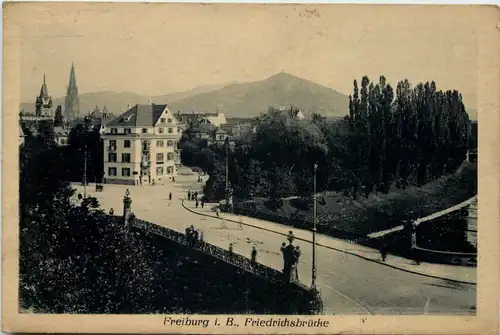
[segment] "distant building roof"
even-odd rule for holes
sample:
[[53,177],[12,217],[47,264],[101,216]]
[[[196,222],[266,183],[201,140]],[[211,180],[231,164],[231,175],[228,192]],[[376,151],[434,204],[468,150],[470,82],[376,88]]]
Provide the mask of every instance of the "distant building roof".
[[218,127],[222,125],[227,123],[227,121],[224,114],[222,113],[218,113],[215,115],[206,116],[205,118],[211,123],[215,126]]
[[158,120],[167,106],[168,105],[145,104],[147,105],[142,104],[140,105],[136,105],[131,108],[119,116],[110,121],[106,126],[108,127],[117,126],[144,127],[149,126],[153,126]]

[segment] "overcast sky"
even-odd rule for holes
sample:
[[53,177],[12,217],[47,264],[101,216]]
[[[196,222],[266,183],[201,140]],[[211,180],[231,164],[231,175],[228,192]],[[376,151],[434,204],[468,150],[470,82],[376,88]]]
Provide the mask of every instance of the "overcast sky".
[[5,24],[20,25],[21,97],[23,101],[33,100],[38,92],[45,72],[50,93],[54,98],[65,95],[71,63],[75,63],[77,82],[81,93],[107,90],[155,95],[187,90],[198,86],[260,80],[283,71],[311,80],[346,94],[351,92],[353,79],[366,74],[375,79],[383,73],[394,86],[398,80],[407,78],[413,83],[426,80],[435,80],[439,89],[456,89],[462,92],[467,106],[476,109],[477,56],[476,37],[470,14],[465,8],[400,6],[396,7],[379,6],[375,7],[330,5],[310,6],[282,5],[180,5],[152,4],[33,3],[14,5],[6,10]]

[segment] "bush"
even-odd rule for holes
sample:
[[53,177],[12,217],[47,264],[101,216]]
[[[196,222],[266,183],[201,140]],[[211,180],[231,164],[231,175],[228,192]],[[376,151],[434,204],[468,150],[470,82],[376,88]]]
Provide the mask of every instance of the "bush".
[[301,197],[299,198],[295,198],[290,200],[290,204],[294,207],[298,209],[307,211],[311,209],[313,206],[313,201],[312,197]]
[[284,202],[283,201],[281,198],[276,198],[278,199],[270,199],[264,202],[265,206],[270,209],[273,210],[277,210],[283,207]]

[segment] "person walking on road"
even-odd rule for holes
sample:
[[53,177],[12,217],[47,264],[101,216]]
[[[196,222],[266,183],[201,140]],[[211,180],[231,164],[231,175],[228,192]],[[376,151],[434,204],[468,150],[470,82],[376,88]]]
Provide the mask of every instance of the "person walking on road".
[[189,189],[187,194],[188,196],[188,200],[191,200],[191,190]]
[[198,193],[199,192],[195,191],[194,196],[195,200],[198,200]]
[[198,208],[199,204],[197,198],[196,200],[195,207]]
[[220,211],[219,207],[217,207],[216,212],[217,217],[220,218]]
[[384,262],[386,261],[387,253],[387,248],[385,244],[382,244],[380,247],[380,251],[379,249],[382,259],[383,263]]
[[173,200],[172,199],[172,192],[169,192],[169,201]]
[[204,206],[204,199],[202,196],[201,203],[201,207],[203,210]]
[[256,249],[254,245],[252,248],[251,257],[251,261],[253,265],[256,263],[257,250]]

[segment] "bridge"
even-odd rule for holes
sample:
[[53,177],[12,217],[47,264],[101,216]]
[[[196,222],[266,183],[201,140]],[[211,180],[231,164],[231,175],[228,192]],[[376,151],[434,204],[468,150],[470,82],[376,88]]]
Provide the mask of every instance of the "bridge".
[[[385,263],[380,262],[379,251],[323,235],[317,234],[317,285],[324,303],[324,314],[421,314],[425,310],[430,314],[475,314],[476,294],[476,273],[475,268],[431,264],[423,263],[419,266],[414,265],[412,261],[401,257],[390,256]],[[234,253],[249,259],[253,246],[257,249],[257,262],[281,272],[283,265],[283,259],[280,249],[281,243],[285,242],[289,227],[272,222],[226,214],[222,214],[222,219],[217,219],[208,206],[196,209],[192,201],[186,202],[184,207],[181,200],[187,198],[187,189],[200,191],[203,184],[197,181],[197,176],[186,168],[182,168],[174,184],[159,186],[137,186],[105,185],[103,191],[91,195],[96,197],[105,211],[113,207],[116,213],[120,213],[123,206],[122,200],[125,189],[129,187],[133,198],[132,211],[141,219],[180,233],[192,224],[202,230],[206,242],[225,250],[232,244]],[[312,254],[311,241],[311,232],[306,230],[293,229],[302,253],[298,269],[299,281],[308,288],[311,283]],[[168,200],[169,191],[173,194],[172,201]],[[74,185],[81,193],[82,185]]]

